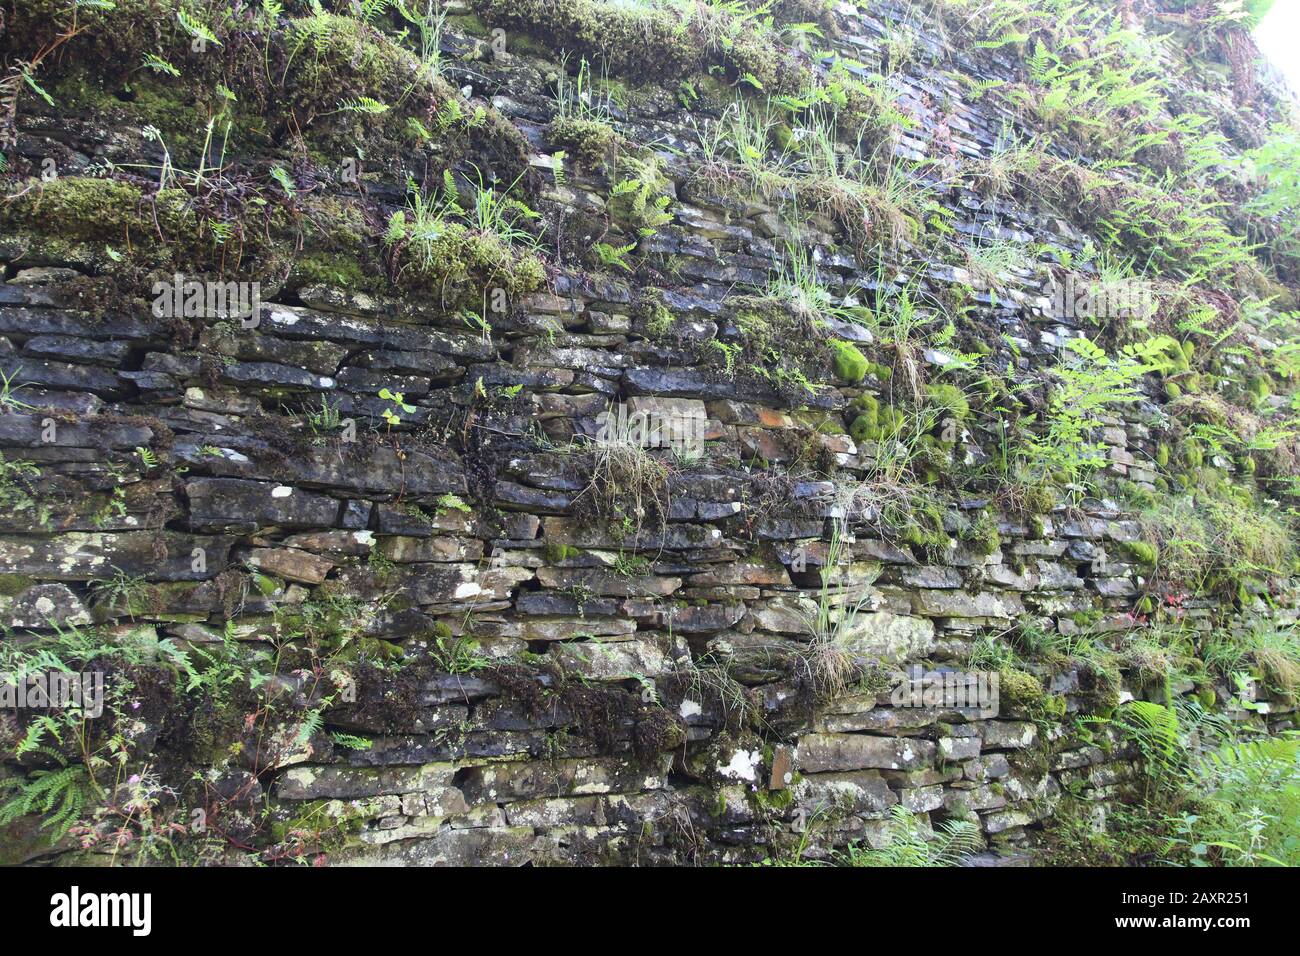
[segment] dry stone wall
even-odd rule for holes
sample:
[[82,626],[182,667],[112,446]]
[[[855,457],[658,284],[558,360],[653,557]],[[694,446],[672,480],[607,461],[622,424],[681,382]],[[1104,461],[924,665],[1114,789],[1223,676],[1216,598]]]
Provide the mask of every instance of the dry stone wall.
[[[843,490],[875,473],[885,444],[849,434],[863,393],[890,403],[895,386],[875,376],[810,392],[725,368],[706,343],[740,341],[735,298],[778,271],[793,233],[774,205],[728,196],[698,170],[699,128],[672,88],[645,87],[612,109],[612,124],[629,142],[655,150],[672,221],[640,241],[638,273],[584,267],[563,245],[550,257],[545,287],[490,309],[490,334],[430,296],[381,295],[335,281],[267,283],[254,322],[201,320],[184,336],[173,319],[87,300],[76,258],[36,254],[25,235],[0,236],[0,365],[22,388],[0,418],[5,459],[31,462],[30,501],[0,514],[0,613],[8,641],[77,628],[121,645],[157,643],[218,658],[232,642],[257,659],[258,688],[203,700],[128,667],[130,686],[110,728],[130,748],[130,770],[167,780],[179,807],[204,811],[203,858],[398,864],[719,863],[831,852],[885,839],[895,806],[928,820],[973,819],[997,850],[1025,848],[1064,800],[1120,801],[1139,773],[1134,746],[1104,722],[1087,732],[1073,721],[1134,697],[1166,701],[1166,688],[1128,672],[1117,689],[1082,668],[1033,665],[1030,686],[1003,673],[998,707],[900,706],[892,675],[906,666],[965,672],[974,645],[1029,623],[1055,633],[1126,633],[1140,624],[1147,569],[1128,545],[1141,537],[1135,518],[1110,499],[1086,496],[1033,519],[1004,510],[994,498],[966,495],[904,528]],[[560,51],[511,27],[503,55],[493,55],[492,19],[453,3],[444,42],[448,80],[513,125],[527,142],[530,202],[572,242],[597,242],[611,202],[609,168],[556,159],[549,133]],[[919,57],[891,77],[899,107],[918,121],[897,140],[898,155],[930,159],[987,158],[1017,116],[995,96],[973,98],[958,78],[1014,78],[1021,65],[1005,52],[953,48],[933,25],[917,19]],[[1043,273],[1025,268],[974,294],[972,315],[999,376],[1029,382],[1087,325],[1055,315]],[[877,267],[816,218],[801,239],[831,297],[908,287],[917,300],[941,301],[979,284],[966,269],[938,263]],[[1083,250],[1079,227],[1017,200],[993,201],[953,181],[935,190],[955,234]],[[35,109],[21,120],[18,153],[69,175],[129,148],[104,118]],[[635,496],[638,456],[601,458],[596,439],[610,407],[701,427],[706,451],[698,457],[653,448],[663,480]],[[1141,401],[1113,411],[1101,432],[1108,475],[1154,489],[1166,398],[1150,375]],[[1295,618],[1292,582],[1276,581],[1232,608],[1212,595],[1178,596],[1181,619],[1199,632]],[[826,44],[878,70],[894,5],[837,6]],[[6,829],[8,858],[86,863],[108,848],[69,836],[50,847],[30,817]],[[832,662],[813,639],[827,558],[839,558],[835,613],[849,615]],[[397,209],[404,203],[400,157],[367,157],[366,194]],[[952,448],[952,467],[972,466],[994,453],[981,436],[964,428]],[[1233,718],[1262,728],[1290,723],[1293,705],[1279,699]],[[883,348],[865,328],[839,321],[832,331],[875,361]],[[1185,682],[1168,692],[1232,701],[1238,689]],[[324,406],[355,426],[355,440],[309,417]],[[38,754],[5,763],[10,778],[43,766]],[[920,361],[936,370],[952,359],[935,346]],[[844,656],[853,677],[827,692]],[[293,647],[314,642],[328,652],[306,657]],[[826,348],[822,383],[835,380]]]

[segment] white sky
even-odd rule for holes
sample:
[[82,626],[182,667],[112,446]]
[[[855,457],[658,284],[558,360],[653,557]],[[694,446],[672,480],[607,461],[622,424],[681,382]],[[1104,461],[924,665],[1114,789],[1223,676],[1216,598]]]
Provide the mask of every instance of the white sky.
[[1300,94],[1300,0],[1277,0],[1254,34],[1261,51],[1288,77],[1292,90]]

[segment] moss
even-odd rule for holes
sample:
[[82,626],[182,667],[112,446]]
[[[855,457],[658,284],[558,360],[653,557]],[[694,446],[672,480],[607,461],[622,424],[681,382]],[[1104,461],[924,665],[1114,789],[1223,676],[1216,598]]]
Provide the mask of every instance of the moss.
[[557,117],[548,128],[548,136],[552,144],[561,147],[580,162],[590,166],[596,166],[609,157],[622,138],[610,124],[601,120],[570,117]]
[[[174,82],[166,82],[148,75],[137,76],[121,88],[106,82],[102,73],[84,71],[47,81],[49,92],[61,109],[71,113],[94,115],[103,122],[141,128],[152,126],[159,130],[176,164],[184,167],[192,161],[197,164],[205,132],[201,117],[219,114],[224,105],[206,97],[207,89],[191,90],[188,86]],[[241,132],[256,117],[240,115],[236,124]]]
[[770,790],[759,788],[752,793],[756,806],[761,810],[779,814],[790,808],[795,802],[793,786],[780,790]]
[[[285,276],[292,287],[321,283],[379,294],[391,291],[362,199],[300,196],[293,211],[257,198],[227,207],[224,220],[196,212],[193,200],[183,189],[147,191],[131,181],[66,176],[45,184],[33,179],[22,196],[0,205],[0,230],[24,241],[28,260],[37,263],[80,262],[116,291],[97,293],[99,307],[129,307],[132,298],[151,300],[153,282],[171,282],[177,272],[193,279],[220,278],[279,284]],[[536,286],[544,276],[539,262],[518,263],[510,250],[489,245],[459,251],[459,261],[481,270],[486,259],[492,279],[509,269],[512,289]]]
[[676,323],[676,315],[656,296],[646,296],[639,309],[647,337],[655,339],[663,339],[670,335]]
[[[358,153],[358,147],[380,138],[395,142],[405,134],[410,117],[429,127],[463,131],[482,122],[445,81],[430,77],[414,55],[365,22],[348,16],[327,13],[291,19],[282,35],[277,36],[287,59],[279,89],[266,100],[269,112],[280,123],[311,133],[318,147],[345,155]],[[371,99],[379,105],[371,110],[355,105]]]
[[595,0],[469,0],[469,9],[491,25],[513,28],[551,42],[550,46],[604,65],[615,75],[662,80],[679,79],[701,70],[706,46],[698,31],[688,29],[685,17],[670,9],[627,6]]
[[177,191],[163,191],[148,199],[138,186],[113,180],[68,176],[42,184],[33,183],[34,188],[0,206],[0,222],[9,228],[38,227],[58,231],[65,240],[128,243],[132,234],[143,240],[150,232],[149,203],[160,210],[164,221],[171,222],[173,216],[182,215],[185,195]]
[[1175,382],[1164,382],[1164,391],[1166,399],[1170,401],[1174,401],[1181,397],[1182,393],[1182,388]]
[[952,465],[952,449],[956,446],[951,442],[940,441],[930,434],[921,435],[913,449],[909,464],[913,472],[926,484],[938,484],[943,476],[950,473]]
[[[125,126],[157,126],[180,168],[198,164],[208,118],[218,118],[217,136],[229,138],[227,155],[299,139],[321,166],[336,166],[342,156],[409,156],[412,123],[428,131],[418,143],[426,166],[436,172],[474,152],[475,162],[510,183],[527,171],[528,146],[521,133],[489,106],[471,106],[447,81],[431,76],[412,52],[363,19],[332,13],[313,13],[304,4],[286,4],[290,13],[310,13],[281,19],[270,31],[260,15],[223,9],[190,12],[221,41],[195,52],[189,34],[154,0],[120,0],[112,11],[81,9],[77,22],[87,28],[41,68],[41,81],[106,116],[121,117]],[[164,77],[139,69],[142,54],[156,53],[180,74]],[[0,30],[0,48],[25,34],[19,18],[7,34]],[[50,0],[66,12],[73,6],[68,0]],[[38,31],[44,40],[55,34],[52,26]],[[236,89],[238,98],[228,99],[221,90]],[[33,35],[29,54],[40,41]]]
[[1258,400],[1263,400],[1269,397],[1272,393],[1272,387],[1266,375],[1253,375],[1247,382],[1247,389],[1248,393]]
[[679,749],[686,740],[686,727],[682,718],[662,707],[652,706],[644,709],[632,726],[633,752],[642,762],[649,762],[662,753]]
[[534,291],[544,284],[546,276],[542,261],[532,253],[521,252],[496,235],[472,230],[460,223],[445,222],[436,238],[423,240],[417,256],[405,244],[398,249],[399,268],[395,283],[402,292],[436,294],[445,307],[450,309],[477,300],[480,290],[486,287],[502,288],[512,299]]
[[367,818],[365,812],[355,808],[352,802],[318,799],[304,802],[293,807],[293,813],[271,821],[269,828],[270,839],[276,844],[293,844],[301,846],[300,853],[332,853],[348,845],[349,838],[361,832]]
[[302,286],[319,284],[345,288],[351,291],[376,291],[384,284],[374,278],[367,276],[356,259],[330,253],[311,253],[294,260],[289,280],[292,285]]
[[960,422],[968,418],[970,413],[969,403],[961,389],[954,385],[946,383],[928,384],[925,389],[929,404],[945,417],[951,417]]
[[1153,544],[1143,541],[1122,542],[1122,548],[1132,559],[1143,565],[1154,566],[1157,562],[1159,554],[1158,548]]
[[489,24],[509,28],[547,41],[546,45],[600,64],[612,74],[641,82],[657,82],[667,85],[704,72],[709,63],[720,67],[734,79],[750,79],[767,93],[801,94],[817,82],[816,74],[789,54],[759,25],[722,8],[693,8],[688,11],[670,6],[640,6],[609,0],[470,0],[469,9]]
[[833,363],[836,375],[842,380],[855,384],[861,381],[866,376],[871,364],[853,343],[842,340],[832,340],[831,344],[834,354]]
[[20,594],[37,583],[35,579],[25,575],[13,574],[0,574],[0,597],[13,597]]
[[709,346],[723,352],[729,375],[733,369],[737,376],[759,382],[781,394],[793,406],[802,406],[810,393],[817,392],[832,373],[831,360],[826,343],[812,315],[806,311],[792,308],[789,300],[766,296],[736,296],[728,299],[734,333],[724,327],[724,337],[732,341]]
[[934,501],[925,501],[914,507],[906,515],[891,519],[891,525],[898,529],[897,534],[903,542],[913,546],[935,549],[943,549],[949,547],[950,539],[944,524],[946,510]]
[[581,553],[581,550],[574,546],[552,542],[546,546],[545,553],[547,561],[552,564],[559,564],[567,560],[578,557]]
[[999,671],[999,696],[1001,703],[1008,705],[1011,710],[1033,716],[1059,719],[1065,714],[1067,707],[1066,699],[1063,695],[1050,694],[1045,690],[1039,677],[1021,670],[1008,668]]
[[75,23],[83,32],[68,44],[65,52],[94,63],[113,76],[120,76],[138,67],[141,57],[146,51],[163,47],[164,38],[174,37],[179,31],[173,24],[174,18],[161,15],[156,0],[117,0],[110,6],[99,7],[65,0],[26,0],[21,4],[7,4],[5,30],[0,31],[0,54],[13,54],[27,60],[43,45],[56,38]]
[[26,243],[29,262],[81,262],[96,273],[116,276],[121,286],[144,296],[154,280],[171,280],[174,273],[238,276],[251,279],[277,275],[286,270],[290,249],[279,247],[267,237],[265,226],[253,217],[232,216],[224,222],[197,213],[187,193],[175,188],[146,193],[137,185],[114,180],[67,176],[44,184],[34,179],[23,194],[0,206],[0,231],[19,235]]
[[994,553],[1001,545],[997,519],[990,511],[981,511],[974,522],[970,523],[962,532],[960,537],[967,542],[976,554],[984,556]]
[[904,415],[891,405],[883,404],[873,395],[865,394],[853,401],[851,408],[861,411],[850,424],[850,435],[858,442],[876,442],[894,438],[899,434],[905,422]]

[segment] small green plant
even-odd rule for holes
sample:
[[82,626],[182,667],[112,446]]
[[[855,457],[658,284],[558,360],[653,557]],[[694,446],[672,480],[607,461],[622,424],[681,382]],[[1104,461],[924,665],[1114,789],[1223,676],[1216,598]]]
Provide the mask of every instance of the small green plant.
[[598,89],[592,79],[588,62],[582,58],[576,76],[569,78],[566,63],[562,63],[555,94],[555,114],[547,130],[552,143],[565,147],[564,153],[573,155],[579,162],[594,166],[612,157],[623,140],[611,123],[611,102],[609,94]]
[[803,615],[810,638],[802,666],[805,677],[818,695],[829,700],[841,695],[851,683],[857,666],[851,646],[859,614],[872,600],[871,585],[880,572],[879,566],[846,570],[842,565],[848,555],[846,537],[847,525],[845,519],[839,518],[832,523],[831,538],[819,572],[820,586],[817,590],[815,611]]
[[378,397],[390,404],[382,410],[381,415],[390,428],[401,424],[402,420],[400,413],[410,414],[416,411],[415,406],[406,403],[402,392],[393,392],[386,387],[378,391]]
[[50,507],[40,500],[37,489],[42,470],[33,462],[24,460],[9,460],[0,452],[0,509],[11,515],[30,514],[42,527],[49,521]]
[[1171,842],[1171,849],[1184,849],[1193,865],[1264,866],[1296,866],[1300,860],[1300,740],[1293,733],[1283,737],[1226,744],[1196,760],[1188,773],[1193,805],[1175,818],[1177,836]]
[[641,160],[626,155],[620,162],[622,177],[615,182],[610,192],[611,208],[616,218],[631,227],[639,237],[652,236],[663,226],[672,221],[672,214],[667,211],[672,199],[665,191],[666,185],[659,158],[654,155]]
[[601,265],[606,268],[615,268],[629,273],[633,271],[633,267],[627,260],[627,256],[636,249],[638,243],[631,243],[617,247],[603,242],[597,242],[592,247]]
[[0,826],[8,825],[23,815],[39,814],[43,817],[41,828],[50,830],[52,843],[62,839],[74,825],[80,821],[85,810],[100,798],[101,792],[90,777],[85,767],[80,764],[72,764],[59,752],[50,748],[40,748],[42,753],[60,766],[53,769],[41,768],[33,770],[25,779],[12,777],[0,780],[0,792],[10,791],[13,795],[0,806]]
[[120,568],[113,568],[113,577],[94,582],[91,587],[98,605],[123,611],[132,619],[144,608],[149,591],[148,579],[139,575],[129,575]]
[[1071,339],[1067,344],[1070,355],[1053,370],[1055,385],[1042,431],[1028,434],[1014,452],[1013,474],[1031,483],[1051,478],[1060,484],[1077,487],[1107,462],[1106,449],[1094,436],[1101,423],[1100,416],[1113,405],[1137,402],[1141,396],[1134,386],[1142,376],[1154,370],[1154,366],[1128,355],[1113,360],[1099,347],[1085,337]]
[[479,652],[477,642],[468,638],[454,638],[441,636],[436,638],[434,647],[430,649],[430,653],[439,668],[450,674],[466,674],[481,670],[491,665],[491,659]]
[[[337,430],[342,426],[342,420],[338,405],[332,403],[322,395],[319,409],[307,409],[306,416],[308,425],[313,435],[320,436],[328,434]],[[383,391],[389,391],[385,389],[379,393],[379,398],[384,398]]]
[[27,386],[23,384],[14,385],[14,380],[21,370],[21,368],[9,373],[0,370],[0,412],[17,411],[33,407],[16,398],[14,393]]
[[450,510],[453,510],[464,513],[472,513],[472,508],[459,497],[453,494],[447,493],[442,495],[437,499],[436,506],[436,514],[439,518]]

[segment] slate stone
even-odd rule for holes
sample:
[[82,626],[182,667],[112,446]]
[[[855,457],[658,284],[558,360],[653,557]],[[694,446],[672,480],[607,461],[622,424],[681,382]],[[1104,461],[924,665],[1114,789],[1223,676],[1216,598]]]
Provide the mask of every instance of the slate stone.
[[337,521],[341,505],[337,499],[285,485],[229,478],[193,479],[185,484],[185,493],[188,499],[191,525],[201,529],[251,530],[260,527],[274,526],[288,529],[330,527]]

